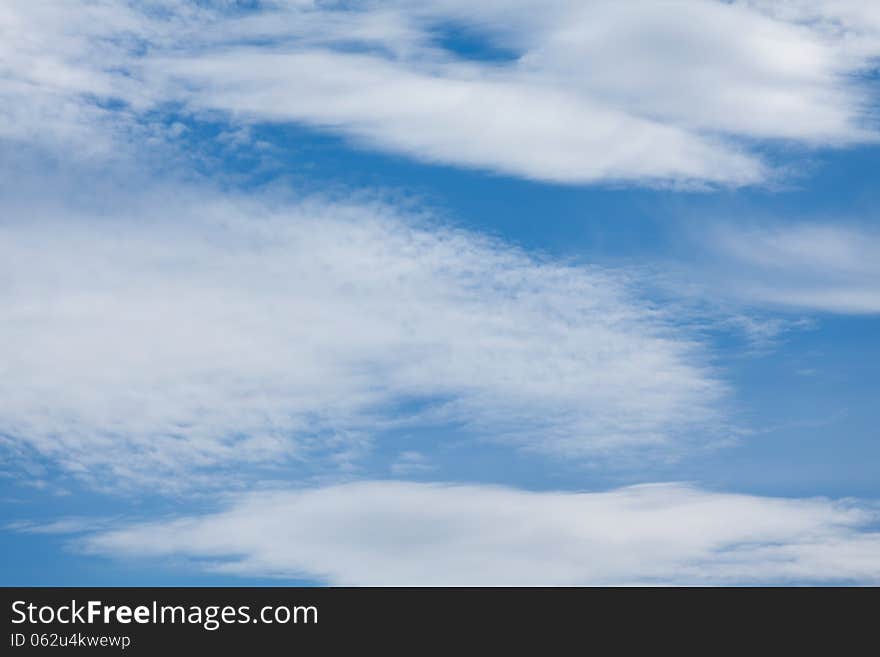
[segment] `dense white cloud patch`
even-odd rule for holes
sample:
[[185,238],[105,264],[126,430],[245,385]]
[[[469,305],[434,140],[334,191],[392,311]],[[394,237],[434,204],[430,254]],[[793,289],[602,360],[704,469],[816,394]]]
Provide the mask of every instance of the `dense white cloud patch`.
[[400,482],[366,482],[311,490],[250,493],[236,498],[221,512],[101,530],[77,541],[80,549],[119,558],[147,557],[195,559],[201,568],[235,575],[311,579],[339,585],[508,585],[806,583],[829,582],[870,584],[880,582],[880,535],[869,528],[877,519],[877,509],[865,504],[814,499],[786,499],[709,492],[684,485],[645,485],[597,493],[539,493],[483,486],[413,484]]
[[870,227],[841,223],[814,223],[797,224],[771,224],[760,227],[730,226],[711,232],[704,242],[713,256],[713,265],[704,268],[704,279],[716,281],[716,290],[729,297],[742,301],[815,311],[855,314],[874,314],[880,312],[880,232]]
[[[723,387],[708,368],[705,353],[675,318],[638,298],[621,272],[535,259],[506,244],[393,211],[382,203],[242,199],[206,190],[158,189],[83,203],[79,211],[32,199],[6,205],[0,225],[0,431],[6,446],[24,456],[33,452],[90,481],[182,487],[219,484],[215,469],[228,467],[236,480],[249,475],[248,467],[330,457],[349,463],[386,429],[399,425],[456,427],[470,435],[565,458],[619,456],[636,449],[673,456],[698,433],[702,445],[723,425]],[[215,476],[200,482],[194,475],[214,472]]]
[[[477,3],[452,0],[365,2],[353,7],[321,2],[265,2],[259,10],[242,10],[228,2],[202,3],[162,0],[142,4],[118,1],[49,3],[14,0],[0,8],[0,95],[4,120],[0,135],[20,139],[59,139],[82,150],[108,152],[137,132],[139,144],[176,138],[151,111],[174,106],[190,113],[217,112],[234,122],[296,122],[340,133],[366,145],[416,158],[542,180],[569,183],[615,180],[655,183],[757,183],[776,175],[748,145],[756,139],[784,140],[811,145],[839,145],[874,139],[876,99],[859,75],[870,70],[880,52],[879,10],[871,3],[794,2],[784,3],[659,0],[632,5],[604,0],[556,0],[538,5],[517,0]],[[508,55],[488,62],[477,54],[458,52],[442,36],[461,33]]]

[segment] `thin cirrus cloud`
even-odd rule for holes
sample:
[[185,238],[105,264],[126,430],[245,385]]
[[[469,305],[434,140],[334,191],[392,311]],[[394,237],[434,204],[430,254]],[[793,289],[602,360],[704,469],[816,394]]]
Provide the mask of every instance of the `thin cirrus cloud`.
[[386,428],[438,426],[536,453],[572,459],[669,456],[723,437],[725,387],[710,369],[706,351],[673,313],[654,308],[634,292],[635,279],[622,272],[536,259],[502,242],[438,224],[375,202],[243,198],[207,190],[174,186],[88,202],[76,209],[34,199],[7,207],[0,228],[0,295],[4,311],[0,326],[0,437],[17,458],[43,460],[91,484],[177,490],[248,482],[259,468],[326,462],[352,468]]
[[785,499],[711,492],[683,484],[644,485],[598,493],[530,492],[498,487],[372,481],[301,491],[263,491],[236,496],[221,512],[92,530],[73,542],[81,551],[122,559],[151,558],[190,560],[209,571],[253,577],[304,578],[337,585],[500,585],[808,583],[880,582],[880,535],[869,528],[877,519],[877,508],[866,504],[815,499]]
[[870,226],[841,223],[820,223],[782,224],[778,223],[761,226],[728,226],[710,232],[704,239],[704,245],[712,257],[712,265],[701,264],[704,280],[715,280],[715,291],[741,302],[802,310],[846,314],[880,314],[880,232]]
[[[189,114],[218,113],[235,123],[272,122],[304,124],[346,136],[363,145],[427,161],[558,183],[625,181],[650,184],[748,184],[764,182],[780,174],[753,149],[763,140],[818,146],[841,146],[875,139],[875,99],[860,74],[870,71],[880,48],[877,9],[848,3],[788,2],[784,11],[772,3],[660,0],[631,7],[620,2],[557,0],[540,6],[516,0],[476,3],[454,0],[367,2],[354,9],[326,3],[263,2],[258,10],[232,10],[230,3],[189,3],[160,0],[144,11],[127,2],[66,3],[49,11],[44,3],[5,2],[0,17],[5,74],[0,82],[6,138],[72,139],[84,149],[111,152],[120,141],[175,140],[158,116],[170,106]],[[476,34],[476,40],[510,55],[488,61],[443,40],[448,31]]]

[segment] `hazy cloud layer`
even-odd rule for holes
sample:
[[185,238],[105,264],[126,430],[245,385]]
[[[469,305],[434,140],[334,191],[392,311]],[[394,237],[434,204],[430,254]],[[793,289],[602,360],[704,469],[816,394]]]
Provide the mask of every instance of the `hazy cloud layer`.
[[131,525],[92,534],[78,541],[79,549],[118,558],[194,559],[203,569],[246,576],[308,578],[339,585],[471,585],[688,584],[857,582],[863,584],[880,581],[880,535],[867,527],[877,520],[877,509],[854,502],[835,502],[823,499],[782,499],[709,492],[684,485],[646,485],[598,493],[538,493],[482,486],[435,485],[394,482],[366,482],[313,490],[252,493],[236,498],[225,510],[212,514]]

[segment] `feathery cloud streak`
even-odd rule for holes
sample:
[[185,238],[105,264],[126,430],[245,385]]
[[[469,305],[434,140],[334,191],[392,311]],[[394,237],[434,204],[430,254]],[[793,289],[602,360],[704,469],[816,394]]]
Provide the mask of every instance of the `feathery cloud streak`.
[[790,224],[770,222],[763,225],[723,225],[702,233],[700,238],[702,250],[712,260],[698,262],[695,266],[700,269],[700,280],[711,285],[711,290],[698,283],[695,293],[701,296],[717,295],[733,300],[737,303],[808,311],[858,315],[880,314],[880,233],[868,224],[817,222]]

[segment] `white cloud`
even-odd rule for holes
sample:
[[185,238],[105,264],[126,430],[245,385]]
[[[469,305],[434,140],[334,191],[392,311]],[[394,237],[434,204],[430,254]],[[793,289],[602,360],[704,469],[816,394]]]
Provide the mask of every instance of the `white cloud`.
[[390,469],[391,473],[396,476],[404,476],[427,472],[434,469],[430,462],[430,459],[420,452],[409,450],[399,454],[395,461],[391,464]]
[[[465,24],[483,18],[483,31],[520,52],[519,68],[635,116],[653,117],[667,124],[748,137],[835,142],[866,138],[862,123],[866,91],[850,81],[848,73],[870,65],[868,59],[880,53],[876,40],[880,29],[865,16],[851,19],[865,33],[832,33],[796,16],[743,3],[708,0],[654,0],[636,5],[604,0],[555,2],[543,20],[518,0],[490,3],[484,8],[471,8],[470,3],[441,1],[427,4],[439,14],[447,10]],[[854,40],[863,46],[857,58],[851,46]]]
[[716,278],[718,291],[747,302],[834,313],[873,314],[880,312],[880,233],[875,229],[837,223],[770,224],[761,228],[729,227],[713,232],[705,241],[713,255],[713,263],[708,271],[720,271]]
[[[229,3],[197,6],[175,0],[150,3],[148,12],[124,2],[41,3],[19,0],[0,8],[0,53],[6,69],[0,83],[4,120],[0,135],[22,140],[60,140],[64,145],[107,153],[137,134],[137,144],[175,139],[149,112],[173,105],[191,112],[218,111],[234,122],[296,122],[337,132],[363,144],[418,159],[555,182],[634,181],[644,183],[758,183],[776,174],[748,144],[768,139],[815,145],[841,145],[874,139],[875,99],[858,76],[871,68],[880,51],[877,10],[863,3],[796,2],[785,3],[656,0],[631,7],[619,2],[558,0],[537,5],[516,0],[479,3],[444,0],[364,3],[354,10],[307,2],[265,3],[263,12],[231,11]],[[440,29],[466,29],[513,54],[509,60],[486,62],[444,50],[435,39]],[[106,99],[124,100],[122,108],[109,109]]]
[[134,104],[143,93],[142,88],[124,73],[137,34],[142,28],[141,15],[116,2],[56,2],[11,0],[0,5],[0,138],[64,149],[68,158],[110,157],[115,146],[124,141],[126,133],[137,128],[137,117],[127,110],[113,111],[106,107],[107,99],[123,97]]
[[753,183],[763,176],[763,166],[753,158],[709,138],[700,137],[678,127],[628,114],[559,86],[548,86],[540,77],[482,70],[475,66],[444,64],[431,73],[369,55],[326,52],[262,52],[251,47],[192,59],[154,61],[155,69],[182,79],[189,93],[176,89],[170,95],[187,97],[190,107],[197,110],[223,109],[247,120],[300,122],[341,132],[366,145],[411,155],[417,159],[490,170],[535,179],[579,184],[596,180],[695,181]]
[[18,521],[7,524],[4,530],[28,534],[76,534],[92,532],[112,528],[120,519],[107,519],[87,517],[69,517],[58,520],[44,523],[29,521]]
[[237,575],[292,578],[303,577],[339,585],[506,585],[802,583],[841,582],[867,584],[880,582],[880,536],[868,526],[878,518],[875,506],[822,499],[783,499],[709,492],[684,485],[645,485],[599,493],[537,493],[483,486],[435,485],[395,482],[366,482],[311,490],[250,493],[236,498],[221,512],[104,530],[80,540],[79,546],[86,551],[121,558],[192,558],[204,569]]
[[739,4],[749,7],[754,7],[778,19],[800,25],[807,26],[826,38],[839,39],[843,56],[849,58],[852,62],[865,64],[868,59],[877,56],[880,49],[880,7],[876,3],[859,0],[788,0],[782,3],[771,0],[740,0]]
[[697,436],[703,445],[723,426],[723,387],[707,366],[706,355],[687,330],[675,328],[678,320],[638,298],[624,273],[535,259],[504,243],[431,223],[375,202],[235,198],[210,189],[155,187],[132,193],[81,198],[63,208],[29,195],[21,203],[6,202],[0,229],[0,435],[7,447],[24,459],[35,454],[90,482],[182,488],[249,479],[252,466],[280,467],[331,458],[350,465],[384,429],[401,425],[445,427],[535,452],[570,458],[676,455]]

